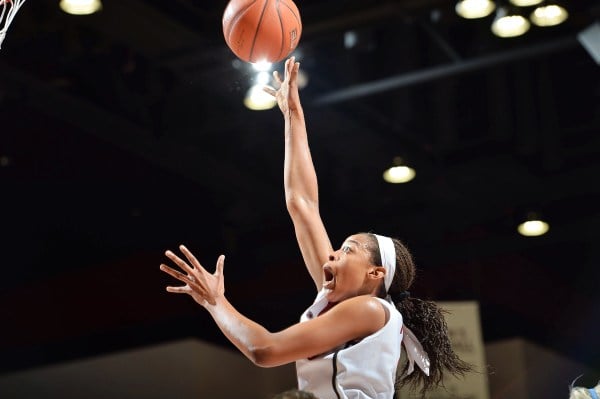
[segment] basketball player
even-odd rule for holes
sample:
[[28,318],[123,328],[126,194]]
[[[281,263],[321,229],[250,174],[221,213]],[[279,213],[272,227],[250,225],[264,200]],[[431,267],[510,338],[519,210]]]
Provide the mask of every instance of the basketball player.
[[570,392],[569,399],[600,399],[600,382],[595,387],[591,388],[587,388],[571,385],[570,388]]
[[334,251],[319,213],[317,180],[309,149],[303,112],[300,102],[297,83],[299,64],[292,57],[286,61],[284,79],[275,71],[274,76],[279,89],[265,88],[277,101],[285,121],[285,150],[284,181],[287,207],[295,228],[297,240],[307,268],[315,284],[317,294],[314,303],[302,314],[300,322],[278,332],[271,332],[239,313],[224,296],[223,255],[218,258],[215,274],[208,273],[186,247],[179,247],[186,260],[169,251],[165,253],[183,272],[177,271],[162,263],[162,270],[186,285],[166,288],[168,292],[189,294],[208,311],[224,334],[242,353],[259,366],[272,367],[296,361],[299,389],[310,392],[321,399],[392,399],[395,391],[396,373],[402,344],[406,349],[407,361],[402,367],[400,383],[420,388],[422,393],[440,384],[443,370],[462,375],[471,368],[456,356],[450,345],[447,328],[441,310],[432,302],[411,297],[407,291],[415,276],[415,266],[407,249],[399,240],[368,233],[360,233],[348,236],[339,248]]

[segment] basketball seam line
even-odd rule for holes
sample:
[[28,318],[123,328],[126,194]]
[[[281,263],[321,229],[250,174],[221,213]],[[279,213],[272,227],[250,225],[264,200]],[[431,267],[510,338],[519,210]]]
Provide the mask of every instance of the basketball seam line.
[[279,25],[281,29],[281,39],[282,37],[281,43],[280,50],[277,57],[277,61],[281,60],[282,58],[282,54],[284,51],[284,44],[286,39],[282,20],[279,8],[279,4],[281,4],[281,0],[276,0],[276,9],[278,18],[280,23]]
[[230,38],[231,32],[239,19],[243,17],[244,15],[248,10],[257,0],[254,0],[253,2],[249,4],[244,8],[239,11],[238,12],[230,22],[228,28],[228,32],[225,34],[227,42],[231,42]]
[[296,19],[298,24],[300,27],[302,26],[301,21],[298,15],[295,13],[293,8],[288,4],[284,1],[279,0],[280,3],[286,6],[291,13]]
[[256,28],[254,35],[252,44],[249,55],[249,59],[251,62],[256,41],[258,32],[262,23],[262,22],[266,8],[270,0],[266,0],[258,22]]
[[[298,36],[297,34],[296,41],[299,41],[301,35],[302,25],[300,18],[296,14],[291,6],[286,2],[281,0],[277,0],[279,4],[283,4],[289,11],[294,17],[296,19],[299,29]],[[277,7],[278,15],[280,15],[279,12],[279,7]],[[281,23],[282,29],[283,31],[283,23]],[[290,40],[290,45],[291,47],[292,43]],[[282,42],[282,46],[283,46],[283,40]],[[282,47],[282,52],[284,50]],[[281,22],[281,17],[280,20]]]

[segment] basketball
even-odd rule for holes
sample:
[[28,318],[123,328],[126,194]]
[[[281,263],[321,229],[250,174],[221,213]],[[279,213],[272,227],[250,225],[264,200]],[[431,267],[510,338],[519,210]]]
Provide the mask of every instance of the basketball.
[[238,58],[244,61],[254,63],[259,61],[278,62],[287,57],[297,46],[301,35],[302,29],[300,14],[296,5],[292,0],[230,0],[224,12],[222,21],[224,38],[228,46]]

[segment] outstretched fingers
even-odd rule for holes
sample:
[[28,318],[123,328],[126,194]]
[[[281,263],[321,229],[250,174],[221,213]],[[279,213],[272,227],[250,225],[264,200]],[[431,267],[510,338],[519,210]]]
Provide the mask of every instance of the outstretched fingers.
[[185,293],[189,294],[191,291],[190,285],[192,283],[189,277],[180,272],[175,270],[164,264],[160,264],[160,270],[168,274],[178,280],[186,284],[187,285],[181,286],[167,286],[166,291],[173,293]]
[[224,267],[224,255],[219,256],[214,274],[209,273],[200,263],[197,258],[182,244],[179,248],[187,260],[187,262],[169,250],[165,251],[166,256],[176,264],[181,270],[163,263],[160,264],[160,270],[166,273],[184,284],[183,286],[167,286],[166,291],[171,293],[182,294],[188,294],[198,303],[203,306],[212,305],[216,304],[216,298],[220,295],[224,295],[223,271]]
[[295,80],[297,76],[299,71],[300,64],[299,62],[295,62],[292,67],[291,74],[291,79]]
[[286,71],[288,79],[291,79],[295,71],[297,71],[297,65],[299,65],[299,63],[295,62],[295,57],[293,56],[287,60],[286,65]]
[[268,86],[263,86],[263,91],[273,96],[273,97],[277,97],[278,91],[280,91],[284,85],[296,84],[296,81],[299,69],[300,63],[295,61],[295,57],[293,56],[285,60],[284,67],[284,77],[282,80],[281,74],[277,70],[273,71],[273,80],[275,84],[276,88]]
[[[274,70],[276,71],[273,71],[273,79],[277,87],[277,88],[281,88],[282,84],[283,83],[280,75],[278,71]],[[275,88],[270,86],[264,86],[262,90],[276,98],[278,89]]]
[[294,68],[295,62],[295,57],[293,56],[286,60],[284,70],[285,70],[285,74],[284,79],[285,80],[289,81],[290,78]]
[[222,276],[223,274],[224,264],[225,256],[224,255],[220,255],[217,261],[216,267],[215,276]]
[[160,266],[160,270],[168,274],[176,279],[181,281],[187,284],[191,283],[192,281],[190,277],[178,271],[173,269],[165,264],[161,264]]
[[173,286],[168,286],[166,287],[166,291],[172,293],[189,294],[192,292],[191,288],[187,285],[185,286],[181,286],[177,287]]
[[165,251],[165,255],[184,271],[189,274],[193,274],[193,269],[186,262],[180,258],[170,250]]
[[272,87],[268,86],[264,86],[262,90],[269,94],[273,96],[274,97],[276,97],[277,93],[277,91]]
[[276,70],[274,71],[273,72],[273,78],[274,80],[277,84],[280,87],[283,81],[282,81],[280,73]]
[[184,245],[180,245],[179,248],[186,257],[193,267],[197,269],[203,269],[202,265],[200,263],[197,259]]

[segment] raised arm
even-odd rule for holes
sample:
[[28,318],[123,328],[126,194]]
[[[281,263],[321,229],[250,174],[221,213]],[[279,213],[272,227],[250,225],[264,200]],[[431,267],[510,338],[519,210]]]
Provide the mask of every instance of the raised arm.
[[316,286],[317,291],[321,290],[323,282],[323,274],[322,267],[332,250],[332,246],[319,212],[318,189],[317,179],[308,143],[306,126],[303,111],[299,97],[297,79],[299,67],[293,56],[285,62],[284,80],[282,80],[278,72],[274,71],[274,77],[279,85],[278,91],[268,88],[264,89],[276,97],[279,106],[283,114],[285,123],[285,146],[284,181],[286,204],[294,225],[297,240],[306,266]]
[[187,259],[188,263],[169,250],[166,254],[183,272],[175,270],[165,264],[161,264],[161,270],[186,284],[178,287],[170,286],[166,288],[168,292],[189,294],[198,303],[207,309],[224,335],[248,358],[257,365],[264,367],[273,367],[328,352],[350,341],[368,336],[384,326],[386,318],[384,307],[377,299],[370,296],[358,296],[342,301],[326,313],[309,321],[299,323],[279,332],[270,332],[262,326],[239,313],[225,297],[223,269],[224,257],[219,257],[215,273],[211,274],[206,271],[194,256],[182,245],[181,250]]

